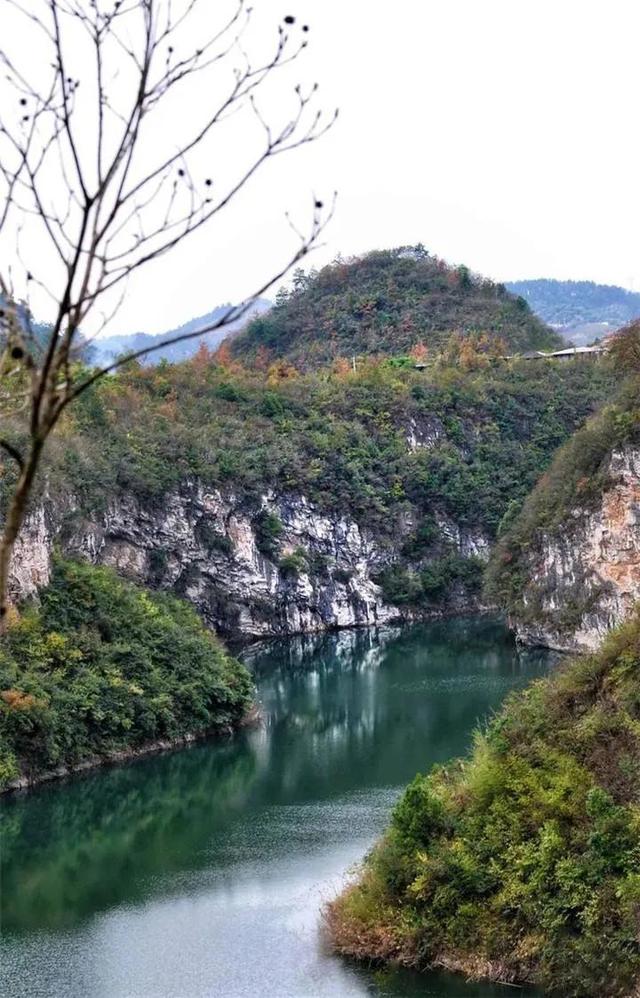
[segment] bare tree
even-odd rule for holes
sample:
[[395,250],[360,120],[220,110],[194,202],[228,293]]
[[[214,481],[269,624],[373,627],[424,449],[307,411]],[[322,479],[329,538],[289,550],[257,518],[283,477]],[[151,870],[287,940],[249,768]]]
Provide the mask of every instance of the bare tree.
[[[318,139],[336,119],[315,108],[316,86],[291,88],[290,105],[282,121],[275,122],[283,100],[274,100],[272,80],[299,58],[307,44],[308,27],[287,16],[275,27],[271,47],[260,59],[246,54],[253,14],[242,0],[232,0],[227,21],[211,31],[211,0],[0,0],[5,26],[0,37],[0,197],[0,237],[4,236],[0,275],[0,444],[16,471],[0,543],[0,615],[6,616],[8,578],[13,548],[24,521],[45,444],[65,409],[101,377],[128,361],[151,353],[153,346],[91,371],[77,361],[83,324],[99,316],[103,328],[123,301],[129,279],[141,268],[169,252],[219,216],[268,160]],[[168,341],[176,342],[237,322],[260,296],[316,243],[333,210],[315,198],[307,232],[290,225],[296,237],[295,250],[278,273],[271,273],[249,299],[207,327]],[[31,295],[46,293],[53,302],[54,319],[49,329],[35,328],[31,318]],[[11,40],[22,18],[34,49]],[[250,154],[232,138],[249,130],[254,140]],[[208,173],[208,162],[215,162],[222,179]],[[50,254],[50,265],[43,265],[43,245]],[[213,150],[210,144],[223,129],[227,129]]]

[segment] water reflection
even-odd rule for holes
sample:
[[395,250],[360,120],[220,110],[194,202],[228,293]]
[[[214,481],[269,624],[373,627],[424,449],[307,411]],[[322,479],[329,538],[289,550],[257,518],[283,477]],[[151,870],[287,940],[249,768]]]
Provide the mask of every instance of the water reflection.
[[[265,725],[228,743],[199,745],[188,750],[97,773],[4,802],[2,822],[2,994],[146,996],[274,994],[491,995],[493,990],[466,988],[456,979],[363,971],[324,955],[318,947],[318,908],[339,884],[345,870],[361,857],[385,823],[394,799],[413,774],[466,749],[475,722],[496,707],[510,689],[545,671],[549,656],[519,652],[500,624],[466,619],[396,630],[346,632],[249,648],[244,657],[256,675]],[[315,992],[301,981],[315,978]]]

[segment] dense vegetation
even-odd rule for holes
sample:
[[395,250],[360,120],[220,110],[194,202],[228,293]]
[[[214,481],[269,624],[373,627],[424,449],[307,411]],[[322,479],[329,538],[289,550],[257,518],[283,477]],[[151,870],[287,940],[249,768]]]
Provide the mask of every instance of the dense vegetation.
[[[135,365],[100,383],[68,413],[49,452],[46,482],[58,508],[71,491],[77,500],[77,515],[98,513],[117,494],[133,495],[145,505],[161,503],[167,492],[190,479],[231,492],[253,519],[261,551],[292,577],[305,567],[305,551],[281,557],[278,538],[260,518],[260,498],[268,488],[280,494],[304,494],[326,512],[344,513],[388,540],[391,566],[378,577],[388,600],[399,606],[439,605],[458,594],[479,593],[482,565],[475,557],[461,556],[456,531],[479,537],[482,546],[495,537],[504,516],[512,518],[557,448],[609,394],[612,382],[608,364],[577,363],[564,366],[503,360],[505,351],[557,345],[557,337],[504,289],[432,257],[421,246],[374,253],[347,263],[341,261],[310,276],[297,274],[292,292],[280,294],[275,308],[252,323],[238,339],[224,343],[213,356],[204,344],[193,359],[174,365],[162,362],[152,369]],[[229,553],[230,541],[222,535],[210,539]],[[3,479],[6,491],[12,470],[9,466]],[[366,353],[352,364],[351,353]],[[310,371],[328,357],[332,363]]]
[[118,579],[109,569],[58,561],[50,584],[41,594],[40,603],[15,613],[0,648],[0,788],[18,776],[32,778],[57,767],[67,767],[160,739],[226,730],[240,722],[250,704],[253,686],[244,668],[228,655],[189,606],[166,594],[151,594]]
[[525,300],[511,295],[504,286],[476,276],[465,267],[452,267],[419,246],[372,252],[360,258],[336,262],[308,275],[298,270],[291,291],[279,293],[273,310],[255,320],[232,341],[233,353],[245,360],[286,358],[300,368],[310,369],[332,361],[341,356],[407,353],[420,342],[433,352],[442,348],[453,333],[489,335],[504,352],[521,352],[536,349],[556,349],[564,344],[561,338],[546,326],[531,312]]
[[[399,358],[362,362],[355,374],[348,365],[317,373],[299,374],[289,365],[275,364],[266,372],[245,369],[222,352],[212,357],[203,349],[191,363],[150,368],[133,367],[105,381],[84,396],[66,420],[50,452],[47,482],[54,501],[71,490],[80,502],[78,514],[99,512],[111,496],[133,495],[146,505],[160,504],[167,491],[192,478],[233,493],[253,517],[263,554],[277,556],[278,532],[256,514],[265,489],[306,495],[325,511],[344,512],[388,541],[400,565],[380,579],[390,600],[404,604],[439,601],[457,586],[478,588],[479,564],[461,563],[442,526],[443,520],[492,539],[505,515],[521,504],[557,448],[611,392],[612,376],[608,364],[582,361],[565,365],[490,361],[480,353],[455,366],[447,363],[418,372],[411,361]],[[403,530],[403,548],[398,550],[399,523],[411,525]]]
[[539,279],[507,283],[506,287],[514,294],[523,297],[533,310],[543,321],[561,329],[566,336],[577,341],[581,338],[575,335],[583,327],[587,334],[591,326],[593,335],[602,335],[608,328],[615,329],[625,325],[640,316],[640,294],[616,286],[602,285],[589,281],[563,281]]
[[640,978],[640,617],[612,635],[600,653],[572,661],[553,676],[513,696],[483,732],[478,732],[471,758],[448,764],[414,780],[395,809],[389,831],[367,859],[358,881],[329,907],[327,925],[337,951],[359,958],[389,960],[420,966],[437,963],[472,976],[537,983],[566,998],[635,996]]

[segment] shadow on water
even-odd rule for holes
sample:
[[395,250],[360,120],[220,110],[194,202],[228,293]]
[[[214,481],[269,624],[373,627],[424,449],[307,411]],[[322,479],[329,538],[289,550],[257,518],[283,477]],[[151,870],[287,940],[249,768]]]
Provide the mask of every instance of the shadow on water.
[[[502,625],[486,620],[455,620],[397,630],[358,631],[251,646],[243,655],[255,675],[265,723],[229,742],[206,744],[78,778],[4,801],[2,823],[2,994],[16,996],[19,977],[26,975],[42,995],[229,995],[251,994],[256,973],[262,994],[493,996],[514,993],[509,989],[465,984],[458,978],[352,967],[320,952],[317,936],[318,908],[339,887],[345,870],[361,857],[388,820],[389,810],[405,782],[432,764],[467,750],[473,727],[499,705],[509,691],[547,671],[549,655],[519,651]],[[162,936],[167,962],[147,964],[143,942],[152,948],[170,924],[171,944]],[[256,967],[238,967],[238,955],[244,948],[253,952]],[[297,979],[306,960],[310,991]],[[69,959],[77,969],[61,976]],[[183,915],[185,937],[178,949]]]

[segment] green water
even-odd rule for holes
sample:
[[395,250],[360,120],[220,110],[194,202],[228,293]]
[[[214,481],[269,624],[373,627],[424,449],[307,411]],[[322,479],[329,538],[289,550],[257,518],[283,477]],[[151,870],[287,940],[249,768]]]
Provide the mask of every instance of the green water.
[[518,651],[500,624],[461,619],[396,631],[350,632],[251,649],[244,657],[256,675],[265,724],[224,744],[208,744],[50,786],[3,802],[0,995],[45,998],[238,998],[246,996],[424,996],[478,998],[524,993],[499,986],[470,985],[454,977],[370,970],[346,963],[325,952],[318,931],[320,910],[381,831],[399,791],[416,772],[467,748],[474,725],[500,703],[508,691],[547,670],[548,656]]

